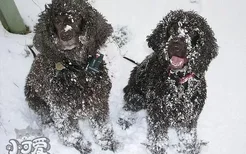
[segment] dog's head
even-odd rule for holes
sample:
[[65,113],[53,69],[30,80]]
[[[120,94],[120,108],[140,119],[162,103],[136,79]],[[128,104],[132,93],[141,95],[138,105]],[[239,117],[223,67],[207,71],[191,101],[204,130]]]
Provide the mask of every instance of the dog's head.
[[211,60],[218,54],[217,52],[218,46],[217,46],[213,31],[207,23],[205,19],[194,12],[190,11],[187,12],[180,10],[176,11],[172,11],[158,24],[156,29],[153,32],[147,39],[148,45],[158,54],[160,54],[161,60],[168,61],[170,64],[170,68],[174,70],[185,70],[190,72],[199,73],[206,71]]
[[61,2],[53,1],[53,4],[51,10],[52,15],[50,19],[51,19],[52,24],[53,32],[52,42],[54,42],[57,48],[61,49],[62,50],[71,50],[75,48],[80,48],[87,43],[88,39],[86,35],[86,21],[83,16],[82,12],[77,9],[76,10],[75,4],[77,3],[67,2]]
[[[40,16],[39,23],[36,25],[35,30],[37,37],[39,34],[42,40],[42,45],[53,48],[52,52],[58,52],[56,54],[62,54],[69,58],[74,60],[81,61],[85,60],[90,55],[95,55],[97,51],[105,42],[107,38],[111,35],[112,31],[111,25],[106,23],[106,21],[101,14],[91,7],[88,3],[83,0],[52,0],[52,4],[47,5],[45,10]],[[40,52],[46,52],[45,50]]]

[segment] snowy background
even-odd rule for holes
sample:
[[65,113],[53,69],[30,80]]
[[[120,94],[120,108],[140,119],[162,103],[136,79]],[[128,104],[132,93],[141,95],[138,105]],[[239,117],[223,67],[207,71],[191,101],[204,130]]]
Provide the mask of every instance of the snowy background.
[[[171,10],[177,9],[194,10],[206,18],[208,22],[214,31],[220,48],[218,57],[212,62],[206,75],[208,88],[208,97],[204,108],[198,122],[198,137],[210,143],[202,150],[202,154],[246,154],[246,101],[245,97],[246,91],[246,82],[245,78],[246,74],[246,42],[246,31],[245,33],[246,22],[245,18],[246,12],[244,0],[201,0],[194,4],[189,0],[91,0],[92,5],[107,18],[114,28],[127,26],[129,42],[124,46],[120,50],[110,37],[106,47],[101,51],[107,55],[105,59],[108,63],[109,72],[112,77],[113,86],[111,92],[110,101],[111,117],[117,137],[123,146],[115,154],[147,154],[146,148],[141,143],[146,142],[147,125],[145,119],[145,112],[141,110],[136,125],[125,131],[120,129],[116,122],[118,118],[119,111],[123,104],[122,95],[123,97],[122,89],[127,83],[130,72],[135,65],[123,59],[124,54],[140,63],[146,55],[152,52],[147,46],[145,39],[156,26],[157,23]],[[0,154],[7,154],[6,146],[9,140],[16,138],[15,129],[24,129],[29,125],[37,129],[35,114],[28,107],[25,101],[24,92],[25,79],[29,71],[33,60],[33,56],[26,53],[26,45],[32,44],[33,33],[26,35],[16,35],[6,32],[0,23],[0,133]],[[26,24],[32,30],[38,18],[37,16],[44,8],[44,4],[50,2],[50,0],[15,0],[17,6]],[[59,141],[56,133],[51,129],[47,129],[43,132],[50,140],[51,145],[50,154],[80,154],[75,149],[63,146]],[[93,150],[92,154],[113,154],[113,152],[107,151],[101,151],[99,146],[93,144]],[[89,127],[83,124],[82,128],[85,133],[89,141],[93,140]],[[170,150],[169,154],[174,153]]]

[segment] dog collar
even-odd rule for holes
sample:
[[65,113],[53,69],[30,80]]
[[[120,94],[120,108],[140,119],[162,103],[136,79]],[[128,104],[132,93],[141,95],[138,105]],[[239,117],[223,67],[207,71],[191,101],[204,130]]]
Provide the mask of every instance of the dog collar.
[[179,83],[182,84],[186,83],[189,79],[191,79],[195,77],[195,74],[194,73],[190,73],[188,74],[183,77],[179,79]]
[[189,80],[193,78],[198,79],[196,80],[200,79],[195,75],[196,74],[192,72],[181,76],[182,75],[178,75],[174,73],[170,68],[169,71],[169,76],[172,76],[173,74],[174,79],[180,84],[184,84],[185,83]]
[[99,68],[101,64],[103,61],[103,59],[104,55],[99,53],[98,53],[94,56],[90,56],[88,59],[88,64],[86,66],[80,65],[79,66],[76,62],[72,62],[69,60],[65,60],[55,63],[55,67],[56,71],[60,72],[61,71],[65,69],[68,69],[72,71],[78,72],[82,70],[85,70],[89,72],[96,73],[100,72]]

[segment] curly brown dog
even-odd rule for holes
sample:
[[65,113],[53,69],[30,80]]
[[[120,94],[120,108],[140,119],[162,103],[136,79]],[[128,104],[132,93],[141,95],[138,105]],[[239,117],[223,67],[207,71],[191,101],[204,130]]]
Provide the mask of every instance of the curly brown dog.
[[151,35],[147,37],[148,46],[155,51],[145,59],[142,63],[135,67],[131,73],[128,84],[124,89],[124,98],[126,102],[123,108],[127,111],[137,112],[142,109],[146,109],[148,114],[147,118],[148,126],[148,147],[153,154],[165,154],[168,146],[168,138],[167,133],[169,128],[173,128],[177,130],[177,134],[180,141],[178,152],[186,154],[197,154],[200,150],[196,132],[197,121],[205,103],[206,97],[206,87],[205,74],[211,61],[218,55],[217,51],[218,47],[212,30],[204,18],[194,12],[190,11],[186,12],[181,9],[176,11],[171,11],[156,27]]
[[75,147],[82,154],[86,154],[91,152],[91,143],[84,138],[83,132],[79,128],[78,119],[88,119],[92,128],[96,142],[105,150],[115,151],[118,143],[114,138],[114,133],[111,125],[109,121],[109,109],[108,100],[111,87],[111,83],[104,60],[100,62],[97,68],[88,69],[90,63],[100,57],[98,51],[104,44],[113,31],[111,25],[107,23],[103,16],[93,8],[85,0],[54,0],[49,4],[41,15],[38,23],[35,28],[34,46],[41,52],[35,59],[26,80],[25,93],[29,106],[39,115],[43,124],[51,123],[56,129],[60,138],[65,145]]

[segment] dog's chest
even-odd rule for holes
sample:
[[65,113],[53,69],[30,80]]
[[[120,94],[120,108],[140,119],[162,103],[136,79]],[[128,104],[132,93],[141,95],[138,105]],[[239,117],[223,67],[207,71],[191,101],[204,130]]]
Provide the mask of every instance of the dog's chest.
[[95,74],[88,72],[85,70],[75,70],[77,71],[67,69],[59,70],[53,69],[53,73],[50,77],[50,81],[47,86],[49,86],[49,91],[46,95],[59,98],[59,99],[72,100],[78,100],[82,101],[81,99],[91,98],[93,96],[97,94],[99,90],[106,89],[104,88],[109,89],[110,81],[108,77],[109,76],[105,76],[105,73],[101,73]]
[[100,108],[101,102],[104,102],[104,99],[106,99],[111,87],[110,81],[108,77],[104,73],[100,74],[93,74],[85,72],[75,72],[63,70],[64,71],[54,73],[55,76],[53,77],[51,83],[50,81],[49,87],[50,87],[45,96],[49,105],[54,107],[58,102],[60,106],[60,109],[70,113],[76,117],[76,115],[86,115],[88,114],[96,108]]
[[166,95],[163,96],[162,105],[165,106],[166,111],[171,118],[171,119],[175,119],[175,122],[184,120],[185,119],[192,119],[194,115],[195,111],[195,108],[198,102],[195,101],[197,100],[193,100],[194,97],[197,93],[199,86],[199,81],[195,79],[190,79],[185,83],[181,84],[177,84],[176,81],[172,80],[167,80],[167,84],[168,86]]
[[[101,74],[93,74],[89,73],[84,70],[79,72],[75,72],[68,70],[63,70],[59,72],[57,71],[56,70],[55,75],[51,82],[51,89],[59,93],[68,94],[73,96],[76,97],[75,95],[81,95],[81,93],[85,93],[84,94],[90,91],[90,89],[93,89],[94,90],[98,88],[101,89],[98,86],[104,85],[105,87],[107,84],[107,79]],[[80,93],[80,94],[78,93],[79,91]]]

